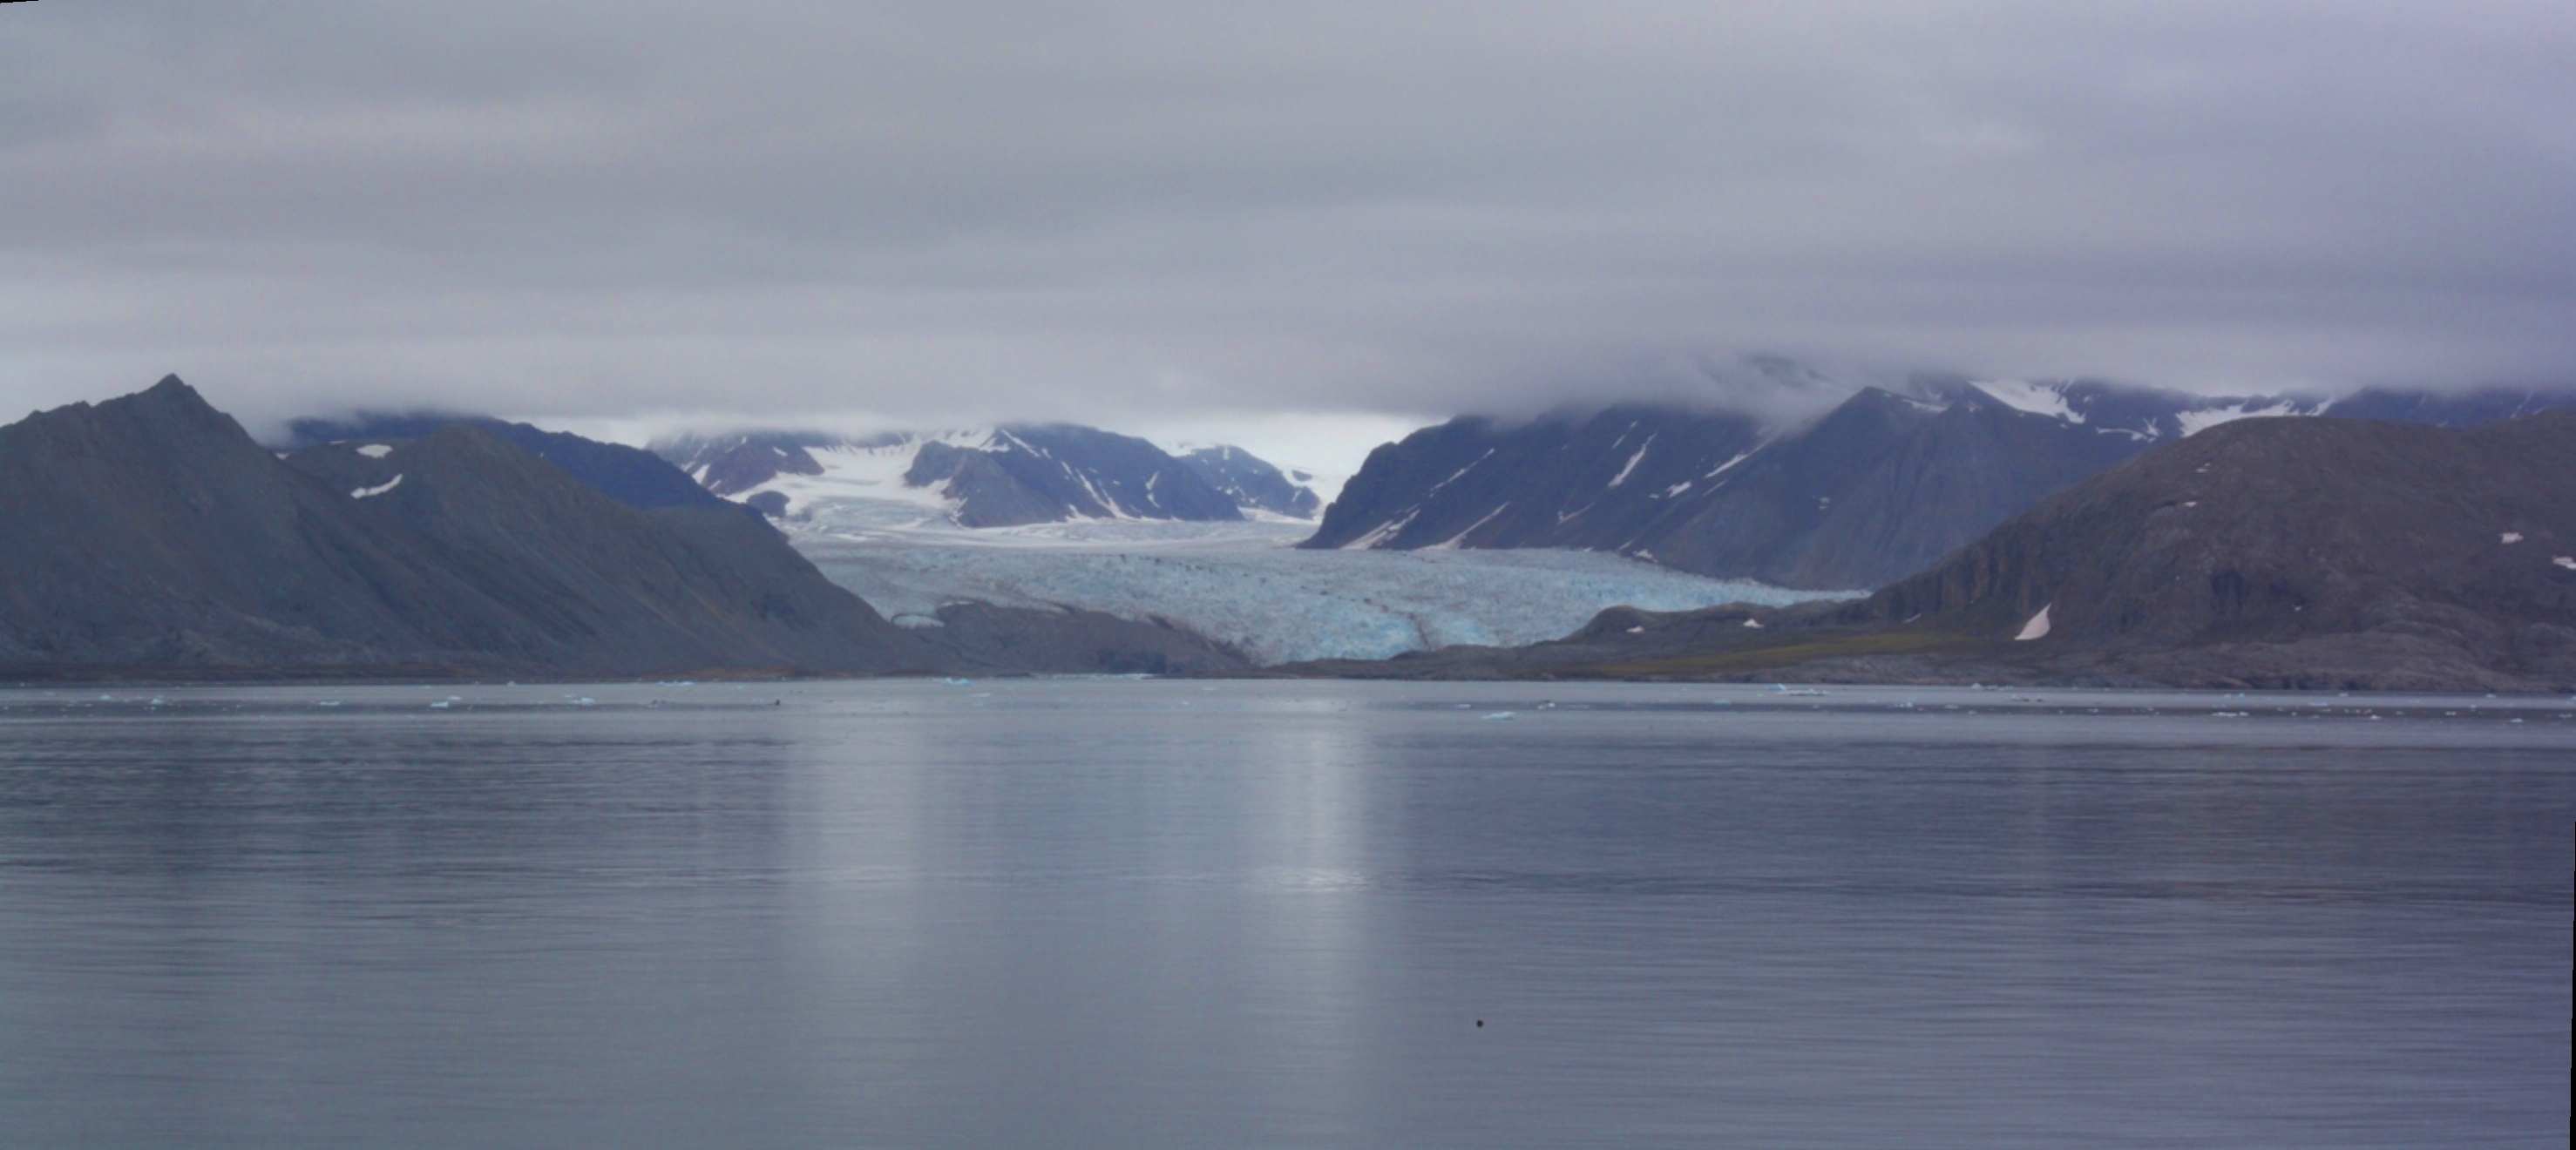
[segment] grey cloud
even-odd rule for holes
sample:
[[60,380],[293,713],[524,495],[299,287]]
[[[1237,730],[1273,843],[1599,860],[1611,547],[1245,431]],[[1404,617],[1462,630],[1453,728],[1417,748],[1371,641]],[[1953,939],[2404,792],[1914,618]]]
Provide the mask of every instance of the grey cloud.
[[567,416],[726,409],[1096,418],[1228,411],[1521,409],[1569,397],[1759,391],[1735,355],[1766,349],[1867,370],[2114,375],[2205,388],[2570,379],[2576,315],[2576,19],[2564,4],[1508,3],[1216,6],[1173,3],[475,3],[402,9],[298,1],[216,6],[145,2],[0,7],[0,400],[27,406],[110,393],[177,369],[252,414],[409,399]]

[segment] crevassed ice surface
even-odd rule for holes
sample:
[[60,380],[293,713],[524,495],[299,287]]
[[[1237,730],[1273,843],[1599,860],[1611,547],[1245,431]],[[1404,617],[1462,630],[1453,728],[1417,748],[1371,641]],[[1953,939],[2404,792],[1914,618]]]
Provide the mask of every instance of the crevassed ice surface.
[[990,531],[919,527],[863,507],[843,506],[788,525],[795,545],[828,576],[898,622],[921,624],[942,604],[975,599],[1010,606],[1064,605],[1139,619],[1161,617],[1238,648],[1262,664],[1329,658],[1385,658],[1408,651],[1458,645],[1519,645],[1563,637],[1609,606],[1675,611],[1743,602],[1777,606],[1831,595],[1743,581],[1705,578],[1614,555],[1571,551],[1303,551],[1291,545],[1313,532],[1309,523],[1079,522]]

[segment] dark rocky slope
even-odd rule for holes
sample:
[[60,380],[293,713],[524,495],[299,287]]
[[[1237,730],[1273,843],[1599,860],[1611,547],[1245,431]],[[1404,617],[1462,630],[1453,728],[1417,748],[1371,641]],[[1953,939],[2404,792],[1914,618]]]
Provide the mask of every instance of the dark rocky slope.
[[[820,573],[757,515],[710,496],[630,507],[523,449],[482,420],[441,420],[411,440],[382,425],[278,459],[174,377],[139,395],[40,413],[0,433],[0,677],[34,678],[537,674],[627,676],[683,673],[1125,672],[1224,671],[1244,665],[1235,653],[1166,626],[1083,613],[950,607],[940,628],[898,629]],[[600,446],[566,436],[549,444],[579,460]]]
[[1869,388],[1794,435],[1770,436],[1750,417],[1643,407],[1615,408],[1587,418],[1552,417],[1517,427],[1469,419],[1426,430],[1374,453],[1325,515],[1311,547],[1560,547],[1621,552],[1698,573],[1814,589],[1865,589],[1903,576],[2052,493],[2144,448],[2139,440],[2020,411],[1980,395],[1961,397],[1944,407]]
[[1785,609],[1725,608],[1670,616],[1614,610],[1564,641],[1511,651],[1457,650],[1334,671],[1354,674],[1651,676],[1874,681],[2005,681],[2283,688],[2576,690],[2576,412],[2557,411],[2465,430],[2336,419],[2266,419],[2230,423],[2134,459],[2045,502],[1927,569],[1860,601]]
[[904,478],[911,487],[937,487],[958,503],[955,519],[965,527],[1001,527],[1084,518],[1132,518],[1188,520],[1239,520],[1241,516],[1233,501],[1210,485],[1198,472],[1143,439],[1072,425],[1011,426],[997,430],[982,448],[964,448],[937,441],[924,443]]
[[2342,415],[2462,427],[2576,403],[2576,394],[2523,390],[2456,394],[2368,391],[2334,401],[2284,396],[2214,397],[2088,381],[2034,384],[1926,378],[1913,382],[1910,396],[1864,388],[1817,422],[1785,431],[1766,429],[1750,418],[1653,406],[1624,406],[1587,416],[1559,414],[1516,425],[1465,417],[1378,449],[1328,510],[1308,547],[1560,547],[1619,552],[1699,573],[1813,589],[1872,589],[1911,573],[2058,491],[2145,450],[2249,414]]
[[1313,519],[1323,506],[1315,492],[1305,485],[1313,477],[1303,472],[1291,474],[1240,448],[1223,445],[1192,450],[1178,458],[1241,509],[1258,510],[1301,519]]
[[316,449],[282,462],[174,377],[137,396],[45,412],[0,430],[0,614],[0,665],[19,675],[153,668],[334,668],[403,673],[501,671],[628,674],[733,668],[857,672],[929,670],[951,660],[832,585],[757,519],[731,507],[668,507],[651,513],[617,503],[481,428],[459,424],[371,459],[353,444]]
[[417,412],[406,414],[364,414],[344,420],[307,418],[290,421],[286,438],[274,446],[290,452],[332,443],[362,444],[424,438],[459,423],[472,425],[533,455],[617,501],[644,510],[672,507],[721,508],[727,506],[722,489],[701,485],[651,451],[483,416]]

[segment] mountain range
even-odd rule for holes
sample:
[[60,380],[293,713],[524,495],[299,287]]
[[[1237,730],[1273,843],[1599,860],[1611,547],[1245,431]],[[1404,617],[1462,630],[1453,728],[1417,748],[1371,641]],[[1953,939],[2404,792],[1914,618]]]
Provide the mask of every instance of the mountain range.
[[2576,691],[2576,410],[2554,409],[2465,428],[2329,417],[2235,421],[2145,452],[2040,503],[1937,562],[1861,600],[1777,609],[1740,606],[1668,615],[1613,609],[1565,640],[1512,650],[1452,648],[1377,664],[1316,667],[1325,673],[1433,676],[1657,677],[2424,690]]
[[2038,502],[2137,454],[2226,423],[2261,416],[2324,415],[2462,426],[2575,403],[2571,394],[2521,391],[2451,396],[2370,390],[2332,401],[2283,396],[2211,397],[2093,382],[2038,383],[1924,379],[1904,393],[1865,387],[1812,423],[1780,430],[1748,415],[1630,404],[1514,422],[1464,416],[1373,451],[1304,546],[1320,548],[1563,547],[1616,552],[1711,576],[1755,579],[1793,588],[1866,590],[1909,575]]
[[519,446],[526,434],[478,420],[334,430],[412,431],[418,436],[364,435],[273,453],[174,376],[135,396],[44,411],[0,431],[0,674],[28,678],[153,674],[632,675],[709,672],[918,673],[976,670],[1214,670],[1242,666],[1239,655],[1170,628],[1093,613],[955,606],[933,628],[900,628],[824,577],[757,513],[708,493],[652,454],[565,437],[542,439],[552,458]]
[[1085,519],[1224,521],[1241,519],[1247,510],[1311,519],[1319,502],[1312,491],[1274,466],[1235,447],[1208,448],[1177,457],[1143,439],[1076,425],[1034,424],[938,433],[893,433],[856,438],[794,432],[679,437],[654,444],[654,450],[714,494],[740,500],[776,517],[804,517],[821,504],[851,500],[916,507],[921,514],[968,528],[1007,527]]

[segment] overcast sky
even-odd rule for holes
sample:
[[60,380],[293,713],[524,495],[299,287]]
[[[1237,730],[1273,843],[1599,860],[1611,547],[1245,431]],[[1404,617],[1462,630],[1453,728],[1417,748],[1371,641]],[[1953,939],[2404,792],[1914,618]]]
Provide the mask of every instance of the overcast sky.
[[1743,381],[1742,354],[1783,352],[1852,376],[1927,367],[2006,376],[2098,375],[2207,390],[2576,379],[2576,4],[2410,0],[1796,3],[1354,3],[464,0],[431,6],[276,0],[48,0],[0,7],[0,410],[105,397],[176,371],[252,421],[304,410],[421,403],[592,420],[870,413],[899,421],[1043,418],[1220,425],[1269,413],[1406,418],[1626,394],[1719,394]]

